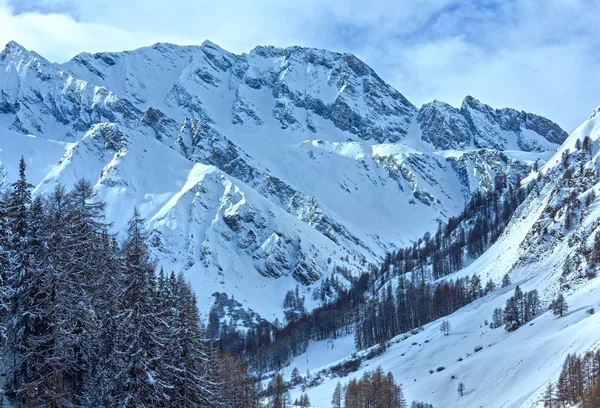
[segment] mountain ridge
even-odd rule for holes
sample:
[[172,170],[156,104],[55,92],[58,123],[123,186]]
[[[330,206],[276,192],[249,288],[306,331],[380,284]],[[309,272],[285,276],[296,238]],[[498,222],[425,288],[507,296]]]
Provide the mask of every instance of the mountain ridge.
[[[567,135],[557,125],[529,134],[526,121],[517,113],[513,128],[501,125],[494,109],[481,104],[483,111],[473,129],[492,129],[507,141],[502,145],[448,145],[444,151],[424,138],[424,134],[437,135],[436,127],[418,120],[419,110],[354,55],[297,47],[257,47],[248,54],[234,55],[208,41],[200,46],[155,45],[121,53],[80,54],[66,64],[53,64],[12,42],[0,55],[0,129],[9,129],[4,138],[15,137],[13,132],[36,135],[40,144],[63,142],[66,150],[60,160],[38,157],[29,164],[44,177],[33,180],[39,192],[47,191],[56,183],[72,184],[77,177],[88,177],[108,206],[108,213],[117,233],[124,224],[124,214],[137,205],[153,231],[155,255],[169,268],[186,270],[204,302],[209,302],[213,291],[227,292],[244,300],[244,284],[252,288],[245,305],[270,318],[281,317],[278,304],[282,299],[257,300],[265,287],[282,293],[301,282],[307,292],[336,265],[358,271],[370,262],[378,262],[389,249],[410,243],[451,215],[458,213],[474,191],[493,188],[495,175],[505,173],[512,183],[527,176],[535,160],[544,161],[559,145],[548,140]],[[196,165],[214,166],[217,175],[190,179]],[[9,166],[8,157],[25,153],[13,142],[0,158],[3,167]],[[165,170],[151,172],[148,159]],[[522,135],[535,143],[518,145]]]

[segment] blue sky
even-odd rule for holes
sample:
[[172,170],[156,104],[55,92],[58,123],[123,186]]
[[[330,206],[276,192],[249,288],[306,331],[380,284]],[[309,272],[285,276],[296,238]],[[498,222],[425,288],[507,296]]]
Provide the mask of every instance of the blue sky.
[[596,0],[493,0],[384,0],[367,2],[363,0],[311,0],[295,1],[261,0],[210,1],[198,0],[0,0],[0,43],[14,40],[54,61],[65,61],[79,52],[118,51],[161,42],[184,44],[201,44],[206,38],[235,53],[249,52],[256,45],[301,45],[354,53],[375,69],[381,76],[418,106],[437,98],[458,107],[465,95],[469,94],[495,107],[508,106],[544,115],[556,121],[569,132],[582,122],[600,102],[600,35],[595,28],[600,10],[600,1]]

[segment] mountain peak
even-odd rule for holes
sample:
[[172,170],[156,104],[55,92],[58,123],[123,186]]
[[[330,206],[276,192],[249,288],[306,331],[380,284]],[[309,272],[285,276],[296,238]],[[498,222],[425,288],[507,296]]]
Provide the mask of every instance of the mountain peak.
[[26,50],[26,49],[15,41],[13,39],[6,44],[5,48],[12,49],[19,49]]
[[6,44],[4,49],[0,54],[4,55],[8,54],[19,53],[30,53],[27,49],[16,42],[12,40]]
[[[458,148],[463,149],[472,144],[477,147],[500,150],[547,151],[552,151],[567,138],[568,134],[552,121],[537,115],[509,108],[495,109],[470,95],[466,95],[459,110],[443,102],[436,100],[430,103],[423,105],[419,112],[417,119],[420,123],[423,139],[433,144],[436,148],[445,150]],[[524,134],[523,129],[535,132],[537,136]]]
[[461,103],[461,108],[477,108],[483,106],[481,105],[487,106],[487,105],[470,95],[467,95],[463,100],[462,105]]
[[0,62],[13,63],[27,62],[26,66],[35,66],[37,70],[41,67],[50,67],[51,63],[43,57],[34,51],[27,50],[27,49],[14,41],[9,41],[0,53]]
[[212,48],[220,50],[225,50],[217,44],[207,39],[202,42],[201,47],[206,48],[204,47]]

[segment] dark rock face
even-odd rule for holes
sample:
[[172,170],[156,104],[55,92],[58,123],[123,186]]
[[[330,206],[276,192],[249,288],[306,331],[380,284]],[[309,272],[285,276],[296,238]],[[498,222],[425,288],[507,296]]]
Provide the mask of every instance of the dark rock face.
[[[456,109],[445,103],[436,101],[425,105],[420,109],[417,117],[422,133],[423,139],[429,142],[436,148],[445,150],[452,149],[463,149],[469,146],[499,150],[510,148],[517,148],[524,151],[549,151],[549,147],[540,142],[536,137],[532,137],[525,132],[531,131],[547,141],[556,145],[561,144],[569,135],[555,123],[537,115],[508,108],[500,109],[494,109],[470,96],[466,96],[460,109]],[[515,146],[511,146],[511,140],[515,141]]]
[[423,140],[429,142],[437,148],[445,150],[466,148],[470,145],[473,137],[468,122],[464,117],[459,110],[443,102],[435,101],[425,105],[419,110],[417,118],[421,128]]
[[[274,81],[265,85],[272,88],[274,97],[278,100],[273,113],[285,128],[299,122],[290,106],[305,110],[332,122],[336,127],[366,140],[373,139],[379,142],[397,142],[406,136],[411,121],[417,109],[402,95],[379,78],[372,69],[351,54],[342,54],[319,50],[294,47],[282,50],[269,47],[258,47],[250,53],[249,58],[257,56],[264,58],[281,58],[283,62],[277,71],[272,72],[267,76]],[[289,85],[286,77],[287,71],[298,71],[305,67],[315,71],[327,72],[327,85],[338,91],[334,99],[326,98],[313,91],[312,87],[305,89],[294,89],[294,85]]]
[[[12,43],[2,53],[2,62],[7,65],[5,81],[13,81],[0,91],[0,112],[14,114],[14,119],[10,129],[20,132],[46,135],[49,128],[55,129],[54,122],[63,125],[64,135],[51,134],[53,138],[69,140],[74,133],[87,131],[92,125],[102,122],[118,122],[134,125],[141,119],[143,113],[129,100],[120,98],[105,88],[93,86],[84,81],[78,80],[59,71],[51,64],[40,56]],[[28,79],[22,82],[19,78]]]
[[458,176],[462,188],[463,196],[467,199],[472,196],[471,184],[473,180],[473,173],[477,174],[477,181],[481,189],[490,191],[494,189],[494,175],[505,174],[510,184],[515,185],[517,180],[521,180],[527,176],[531,170],[530,166],[519,161],[509,157],[504,152],[487,149],[480,149],[478,150],[466,152],[459,156],[454,157],[450,157],[446,159]]

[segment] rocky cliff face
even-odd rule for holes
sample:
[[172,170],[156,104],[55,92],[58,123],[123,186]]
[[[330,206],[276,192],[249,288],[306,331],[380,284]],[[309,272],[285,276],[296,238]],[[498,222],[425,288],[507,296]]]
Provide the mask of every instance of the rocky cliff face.
[[[198,47],[179,47],[167,44],[161,44],[135,51],[136,57],[124,53],[110,54],[81,54],[59,68],[91,82],[104,85],[141,106],[167,106],[169,110],[213,122],[224,120],[238,126],[260,126],[272,120],[281,128],[317,133],[319,129],[314,118],[327,120],[340,130],[367,140],[397,142],[407,135],[411,121],[417,109],[397,91],[380,79],[372,69],[353,55],[299,47],[280,49],[272,47],[257,47],[248,54],[237,56],[227,52],[209,41]],[[219,95],[219,107],[209,102],[213,95]],[[164,68],[154,69],[155,63],[165,61]],[[162,83],[158,90],[155,83]],[[149,69],[153,73],[144,75]]]
[[552,145],[560,144],[569,136],[558,125],[547,119],[534,114],[508,108],[500,109],[494,109],[470,96],[466,96],[460,109],[455,108],[443,102],[435,101],[425,105],[419,110],[418,117],[423,139],[431,143],[435,148],[444,150],[453,149],[463,149],[471,147],[499,150],[520,150],[530,152],[552,150]]
[[82,54],[58,66],[12,42],[0,54],[0,173],[13,178],[20,153],[29,159],[31,177],[39,192],[50,190],[57,182],[69,185],[82,176],[93,181],[118,234],[135,205],[147,220],[155,253],[165,267],[185,270],[198,291],[201,303],[210,304],[214,291],[227,292],[269,320],[281,316],[281,303],[286,290],[300,283],[308,290],[338,264],[356,272],[383,256],[386,250],[410,242],[460,210],[473,191],[492,188],[495,175],[505,173],[511,180],[527,177],[534,161],[547,159],[567,134],[546,118],[510,109],[495,110],[468,96],[459,110],[437,100],[418,109],[354,55],[297,47],[286,48],[258,47],[247,54],[234,55],[207,41],[199,47],[162,44],[122,53]]

